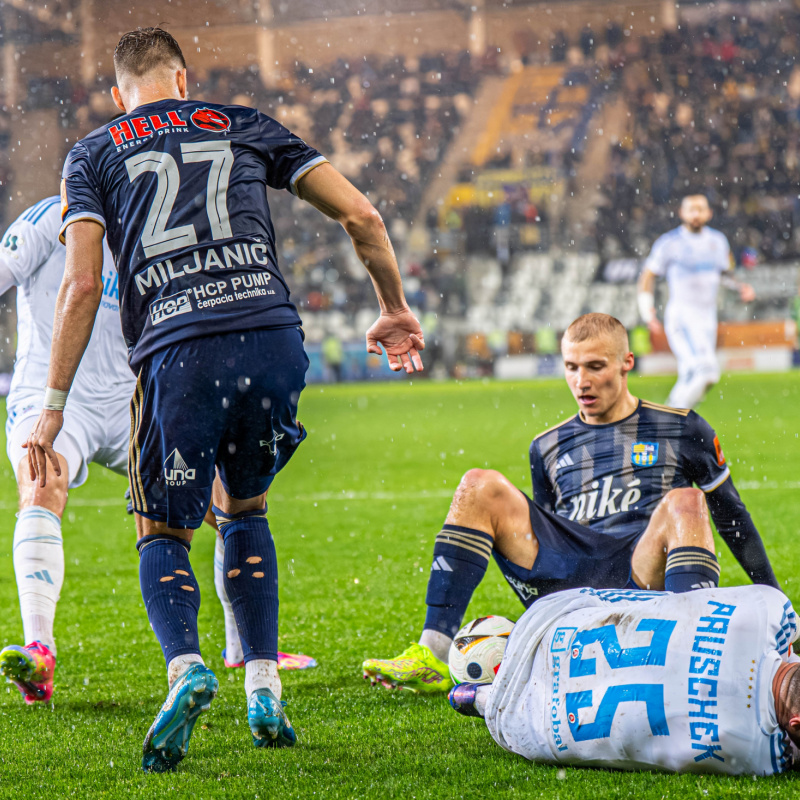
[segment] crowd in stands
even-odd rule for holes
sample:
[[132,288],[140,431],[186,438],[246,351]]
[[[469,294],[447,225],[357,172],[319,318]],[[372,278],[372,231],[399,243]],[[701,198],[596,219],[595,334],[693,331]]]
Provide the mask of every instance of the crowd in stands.
[[[589,98],[582,124],[594,113],[597,97],[625,93],[632,116],[629,134],[612,150],[608,176],[603,182],[594,230],[575,231],[555,215],[548,192],[530,192],[518,185],[504,186],[496,205],[455,208],[442,215],[434,209],[420,220],[420,199],[471,109],[476,91],[485,76],[501,72],[495,47],[479,62],[464,52],[410,58],[374,56],[311,66],[301,63],[276,86],[266,87],[257,70],[216,70],[205,76],[194,96],[207,101],[259,107],[315,146],[373,200],[384,218],[406,274],[409,296],[421,312],[463,315],[470,301],[453,256],[484,255],[496,258],[505,270],[516,252],[557,248],[598,251],[602,258],[643,255],[657,236],[675,225],[676,198],[689,191],[707,192],[716,213],[715,224],[728,235],[738,256],[775,260],[800,255],[800,68],[794,67],[800,15],[786,13],[762,20],[736,18],[700,25],[687,25],[651,38],[634,39],[613,22],[598,32],[587,26],[570,34],[556,32],[550,40],[549,62],[564,65],[569,87],[586,86]],[[281,266],[302,309],[352,312],[374,305],[371,288],[340,225],[323,221],[313,208],[282,191],[270,196]],[[113,81],[109,75],[89,91],[65,79],[29,79],[26,109],[59,108],[63,127],[72,133],[106,124],[112,111],[106,94]],[[551,169],[566,195],[574,190],[584,129],[577,127],[566,145],[547,149],[534,144],[524,152],[499,151],[484,168]],[[0,149],[8,143],[8,123],[0,120]],[[0,163],[0,182],[5,186],[12,175]]]
[[716,213],[714,224],[728,235],[738,259],[778,260],[800,255],[800,69],[796,64],[800,15],[786,12],[766,20],[748,19],[739,16],[701,26],[684,26],[653,41],[642,40],[635,58],[626,67],[625,84],[634,121],[631,136],[614,151],[598,217],[597,246],[603,256],[620,255],[637,256],[646,253],[654,238],[675,225],[676,200],[688,192],[706,192]]
[[[211,73],[202,98],[214,102],[232,102],[259,108],[305,139],[327,156],[340,172],[368,194],[384,218],[397,253],[403,256],[425,186],[434,174],[449,143],[471,108],[471,98],[482,74],[495,67],[488,63],[475,66],[466,52],[418,58],[363,58],[350,62],[340,60],[321,68],[298,63],[291,81],[279,88],[266,89],[256,73],[221,70]],[[353,309],[374,305],[371,286],[364,279],[364,268],[355,260],[350,242],[338,224],[321,222],[318,211],[283,191],[270,197],[280,260],[300,305],[310,310]],[[405,264],[411,276],[412,291],[420,308],[439,305],[446,291],[448,303],[459,304],[458,295],[450,299],[448,279],[425,263]]]

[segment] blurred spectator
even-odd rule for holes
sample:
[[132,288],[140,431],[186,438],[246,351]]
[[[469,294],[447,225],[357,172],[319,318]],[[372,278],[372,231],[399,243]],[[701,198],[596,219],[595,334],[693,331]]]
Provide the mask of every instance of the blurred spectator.
[[344,359],[344,352],[341,339],[333,332],[329,332],[322,342],[322,355],[323,361],[332,378],[334,383],[339,383],[342,379],[342,370]]

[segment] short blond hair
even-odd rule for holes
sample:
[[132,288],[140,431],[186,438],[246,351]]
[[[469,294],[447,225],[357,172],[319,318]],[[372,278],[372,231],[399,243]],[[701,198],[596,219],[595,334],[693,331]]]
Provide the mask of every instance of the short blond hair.
[[572,322],[565,332],[562,341],[567,340],[576,343],[599,338],[610,338],[617,347],[620,357],[624,358],[630,350],[627,331],[620,321],[611,315],[593,312],[583,315]]

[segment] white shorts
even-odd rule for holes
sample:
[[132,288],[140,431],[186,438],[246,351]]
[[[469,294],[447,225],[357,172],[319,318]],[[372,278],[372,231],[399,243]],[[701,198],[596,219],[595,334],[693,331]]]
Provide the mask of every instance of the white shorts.
[[716,355],[717,329],[717,319],[704,314],[691,315],[685,312],[673,313],[668,312],[665,316],[665,332],[671,349],[677,360],[679,377],[683,380],[690,380],[693,376],[705,375],[711,383],[719,381],[719,367]]
[[[120,474],[127,474],[128,446],[130,434],[130,397],[119,398],[100,407],[82,404],[77,398],[69,397],[64,413],[64,425],[55,442],[55,451],[64,457],[68,464],[70,489],[80,486],[87,480],[89,462],[97,463]],[[20,462],[27,456],[27,450],[22,447],[42,410],[43,398],[42,394],[10,399],[6,428],[7,454],[17,479]]]

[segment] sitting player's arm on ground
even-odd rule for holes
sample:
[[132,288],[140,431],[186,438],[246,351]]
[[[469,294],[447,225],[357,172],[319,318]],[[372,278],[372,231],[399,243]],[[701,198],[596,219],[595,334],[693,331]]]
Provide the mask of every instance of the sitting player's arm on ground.
[[545,463],[541,453],[536,439],[534,439],[530,448],[530,459],[532,483],[532,498],[536,504],[547,511],[555,513],[556,497],[555,490],[545,467]]
[[761,537],[735,486],[718,438],[713,429],[705,420],[694,412],[687,414],[686,442],[682,449],[685,472],[697,486],[705,492],[709,510],[717,530],[739,563],[753,582],[780,588],[769,560]]

